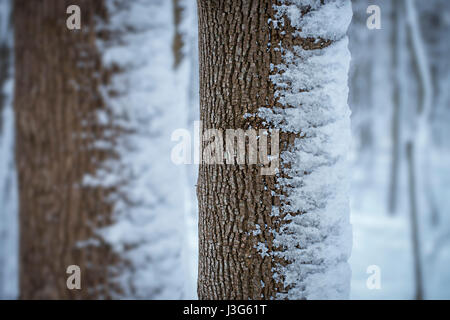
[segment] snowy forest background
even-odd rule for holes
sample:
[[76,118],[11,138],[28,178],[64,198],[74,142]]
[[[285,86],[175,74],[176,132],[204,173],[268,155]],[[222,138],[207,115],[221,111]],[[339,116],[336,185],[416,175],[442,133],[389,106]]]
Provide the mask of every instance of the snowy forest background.
[[[450,142],[450,71],[449,66],[450,2],[446,0],[414,1],[410,0],[377,1],[353,0],[353,20],[349,30],[350,50],[352,57],[349,81],[353,139],[351,157],[352,168],[351,219],[353,226],[353,250],[350,260],[352,271],[351,299],[414,299],[417,295],[417,281],[422,282],[424,299],[450,299]],[[111,23],[98,28],[116,28],[123,32],[121,42],[104,41],[99,44],[105,64],[115,64],[127,71],[115,77],[106,91],[116,90],[121,93],[120,98],[110,100],[113,114],[99,114],[98,118],[121,117],[126,104],[128,124],[134,133],[114,146],[123,158],[122,167],[108,167],[99,177],[85,177],[85,184],[104,182],[116,183],[115,179],[128,175],[134,179],[123,191],[133,198],[132,203],[118,201],[119,211],[127,212],[126,217],[102,231],[102,236],[134,263],[133,273],[119,275],[121,280],[134,283],[133,297],[148,298],[147,292],[149,285],[155,293],[151,298],[160,299],[196,298],[197,238],[197,207],[195,189],[197,169],[195,165],[176,166],[170,159],[174,144],[170,136],[176,129],[185,128],[194,133],[193,123],[198,119],[198,58],[196,0],[139,0],[116,2],[107,0],[111,11]],[[0,299],[18,298],[18,190],[14,154],[15,139],[13,97],[14,88],[13,33],[10,0],[0,0]],[[381,7],[381,29],[369,29],[366,24],[369,15],[366,11],[371,3]],[[377,266],[381,272],[381,288],[372,290],[367,287],[370,266]],[[418,220],[418,233],[412,232],[411,218],[415,208]],[[407,152],[410,141],[414,141],[413,158]],[[125,250],[127,244],[140,243],[133,250]],[[418,280],[416,272],[420,264],[422,279]],[[413,246],[415,236],[419,244],[418,249]],[[413,260],[418,252],[421,261]],[[176,46],[179,53],[173,54]]]

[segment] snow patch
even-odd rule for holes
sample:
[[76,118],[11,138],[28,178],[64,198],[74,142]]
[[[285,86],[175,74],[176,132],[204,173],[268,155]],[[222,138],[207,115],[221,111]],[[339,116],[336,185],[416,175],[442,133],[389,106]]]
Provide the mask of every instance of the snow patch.
[[[161,0],[149,1],[139,0],[131,1],[106,1],[109,15],[107,23],[99,21],[98,28],[110,31],[113,37],[105,41],[98,41],[98,46],[102,55],[104,66],[118,66],[120,71],[114,74],[109,85],[103,88],[103,95],[107,105],[107,111],[97,113],[97,123],[108,123],[127,130],[114,141],[113,147],[119,158],[106,161],[94,176],[86,176],[82,182],[86,185],[119,186],[117,191],[110,200],[114,207],[114,224],[98,230],[98,234],[111,245],[116,252],[132,265],[125,270],[121,270],[118,280],[124,292],[123,298],[146,299],[184,299],[185,263],[182,258],[185,228],[184,221],[185,205],[183,197],[186,185],[184,168],[173,164],[170,157],[171,151],[170,136],[175,129],[184,127],[186,123],[186,102],[188,98],[188,62],[182,62],[175,71],[172,47],[172,41],[175,32],[172,1]],[[92,146],[99,149],[108,146],[105,141],[101,141]],[[82,245],[91,245],[86,240]]]

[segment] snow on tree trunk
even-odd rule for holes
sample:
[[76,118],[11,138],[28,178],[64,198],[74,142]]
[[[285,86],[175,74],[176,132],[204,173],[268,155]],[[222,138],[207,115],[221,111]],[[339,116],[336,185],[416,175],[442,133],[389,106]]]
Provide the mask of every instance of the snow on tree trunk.
[[[186,275],[186,298],[197,298],[198,251],[198,207],[196,195],[196,187],[198,175],[198,164],[185,164],[187,192],[186,193],[186,231],[187,241],[184,247],[185,262],[187,260]],[[189,129],[195,131],[194,125],[199,118],[199,83],[198,40],[198,31],[197,4],[197,0],[185,0],[185,44],[187,51],[187,57],[189,60],[189,85],[186,124]]]
[[[318,1],[313,0],[247,1],[227,2],[201,0],[199,5],[200,90],[201,118],[204,129],[267,129],[271,134],[280,129],[280,169],[275,176],[261,176],[260,166],[246,165],[201,164],[199,174],[198,192],[199,202],[199,299],[329,299],[348,298],[350,286],[350,269],[347,262],[351,249],[351,226],[349,222],[348,179],[346,158],[350,140],[350,113],[347,103],[348,90],[347,79],[350,57],[346,32],[352,16],[351,1],[343,0]],[[271,147],[277,145],[271,135]]]
[[259,116],[283,131],[296,134],[294,145],[280,155],[285,176],[279,178],[281,205],[273,208],[273,214],[280,215],[280,229],[275,231],[274,244],[280,251],[273,253],[287,262],[278,264],[276,269],[285,290],[276,297],[294,299],[333,299],[348,298],[350,289],[350,269],[347,262],[351,249],[351,227],[349,222],[348,175],[346,158],[350,140],[350,114],[347,102],[348,90],[347,79],[350,57],[346,32],[352,16],[350,1],[342,0],[327,1],[303,0],[282,0],[277,7],[275,26],[282,28],[287,24],[291,26],[294,40],[299,39],[299,44],[287,49],[281,41],[278,45],[283,54],[283,63],[273,66],[276,73],[270,77],[276,88],[276,96],[281,107],[260,109]]
[[14,115],[12,107],[13,85],[13,66],[12,51],[13,33],[10,25],[11,5],[9,0],[0,1],[0,299],[7,299],[16,298],[18,294],[18,259],[17,192],[17,180],[14,161]]
[[188,92],[189,62],[187,58],[189,51],[184,43],[186,37],[187,1],[175,1],[159,0],[151,1],[139,0],[133,1],[124,0],[120,1],[107,1],[108,20],[98,29],[112,36],[99,43],[105,66],[116,70],[104,90],[104,96],[108,106],[107,112],[98,114],[98,120],[108,122],[123,128],[124,134],[119,137],[113,147],[118,157],[103,164],[97,175],[85,177],[85,185],[112,185],[118,187],[112,200],[115,222],[112,226],[99,230],[100,234],[113,249],[130,264],[120,275],[118,279],[124,291],[122,297],[153,299],[179,299],[185,297],[187,258],[182,249],[188,234],[185,223],[185,196],[186,177],[185,168],[171,162],[171,133],[178,128],[184,128],[186,124]]

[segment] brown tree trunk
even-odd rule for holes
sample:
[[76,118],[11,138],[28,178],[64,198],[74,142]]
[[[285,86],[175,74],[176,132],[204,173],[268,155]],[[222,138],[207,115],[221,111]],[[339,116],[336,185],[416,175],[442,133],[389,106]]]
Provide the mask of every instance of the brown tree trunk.
[[[198,185],[199,217],[199,267],[198,294],[200,299],[256,299],[267,298],[274,295],[275,285],[272,275],[272,261],[261,256],[254,247],[260,241],[260,237],[270,239],[270,235],[264,229],[259,237],[253,236],[250,232],[256,223],[272,227],[271,212],[273,201],[270,193],[274,186],[274,178],[261,176],[256,166],[214,165],[200,165]],[[265,105],[267,99],[273,100],[273,90],[269,78],[270,71],[269,66],[276,56],[265,52],[270,34],[267,22],[270,16],[272,1],[200,1],[198,2],[199,28],[200,98],[200,110],[203,129],[213,128],[222,129],[245,129],[260,125],[242,116],[246,113],[255,113],[260,106]],[[266,191],[264,186],[271,186]]]
[[[83,186],[83,177],[88,174],[94,174],[101,161],[115,154],[93,148],[93,143],[100,138],[106,140],[106,129],[113,130],[97,123],[96,112],[105,108],[98,89],[102,82],[102,67],[95,43],[97,37],[94,26],[94,18],[104,14],[103,1],[79,0],[50,0],[40,1],[16,0],[14,4],[14,16],[16,57],[15,110],[16,114],[17,144],[16,154],[18,167],[20,212],[20,298],[28,299],[108,298],[121,289],[111,280],[114,275],[111,267],[118,266],[120,260],[94,231],[98,228],[112,223],[111,204],[107,202],[108,195],[112,192],[111,188]],[[82,9],[82,30],[69,30],[66,26],[66,8],[74,3]],[[69,290],[66,285],[67,276],[66,270],[69,265],[78,265],[81,269],[81,290]],[[96,245],[85,246],[87,240],[96,241]]]
[[[287,263],[278,257],[258,250],[258,246],[263,244],[269,253],[275,251],[273,231],[279,229],[284,217],[288,215],[294,216],[301,212],[282,212],[278,217],[272,214],[272,207],[280,207],[280,199],[285,192],[278,187],[277,176],[261,175],[261,165],[200,164],[197,189],[199,205],[199,264],[198,295],[200,299],[271,299],[288,290],[274,274],[275,265]],[[271,66],[282,63],[282,54],[277,46],[282,40],[283,48],[290,50],[295,44],[306,50],[322,49],[333,42],[320,39],[294,37],[294,29],[287,18],[285,24],[276,28],[268,22],[275,19],[275,0],[250,1],[246,0],[226,1],[198,0],[199,33],[200,93],[200,116],[204,132],[212,128],[221,130],[232,129],[264,129],[271,128],[257,114],[259,108],[267,106],[283,107],[275,97],[275,88],[270,78],[273,73]],[[282,152],[292,147],[298,134],[291,132],[280,132],[279,147]],[[280,177],[287,177],[282,166]],[[255,231],[255,224],[261,229]]]

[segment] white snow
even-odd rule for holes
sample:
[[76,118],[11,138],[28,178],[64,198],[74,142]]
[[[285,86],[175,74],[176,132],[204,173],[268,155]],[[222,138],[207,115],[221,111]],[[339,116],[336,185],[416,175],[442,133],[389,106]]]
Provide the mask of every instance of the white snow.
[[[283,25],[281,19],[286,16],[297,30],[294,36],[321,38],[334,41],[331,45],[323,49],[307,51],[296,45],[292,51],[284,49],[282,43],[280,47],[283,54],[283,63],[274,67],[278,73],[270,77],[276,88],[276,98],[286,108],[268,107],[260,108],[258,115],[268,123],[282,131],[299,134],[292,148],[281,154],[282,165],[290,164],[290,169],[283,168],[290,178],[278,178],[278,182],[285,196],[280,195],[282,202],[281,207],[272,209],[274,215],[284,212],[298,213],[294,215],[288,214],[284,217],[279,231],[274,230],[274,245],[282,250],[271,253],[287,260],[289,264],[277,266],[275,271],[284,279],[284,286],[289,288],[286,294],[280,293],[277,298],[300,299],[340,299],[349,297],[351,272],[347,261],[351,251],[351,226],[349,220],[349,192],[347,156],[350,142],[350,113],[347,103],[348,89],[347,80],[350,58],[346,33],[352,14],[350,1],[341,0],[327,1],[321,6],[319,1],[284,0],[276,7],[278,11],[276,25]],[[299,20],[301,11],[310,6],[311,10],[304,19]],[[337,20],[328,21],[330,16]]]
[[[11,51],[9,76],[4,84],[0,83],[0,92],[4,97],[3,105],[0,105],[0,198],[0,299],[15,299],[18,295],[18,216],[17,179],[14,161],[14,116],[12,103],[13,101],[13,72],[12,49]],[[10,21],[9,17],[11,9],[11,4],[9,0],[2,0],[0,3],[0,46],[6,45],[11,50],[13,42],[13,35],[9,25]]]
[[[125,71],[114,75],[110,84],[103,91],[109,110],[98,114],[98,122],[111,123],[131,130],[131,134],[124,134],[115,141],[114,147],[120,158],[106,161],[95,176],[85,176],[84,184],[119,185],[119,189],[113,199],[115,222],[112,226],[99,230],[99,234],[123,257],[131,262],[131,267],[121,272],[119,281],[125,292],[122,298],[177,299],[193,296],[191,292],[185,293],[185,285],[187,263],[183,247],[186,241],[185,210],[186,177],[185,168],[172,164],[170,156],[171,151],[170,136],[175,129],[185,127],[187,114],[189,62],[185,59],[175,71],[172,49],[174,30],[172,1],[161,0],[151,1],[138,0],[134,1],[107,1],[109,16],[109,22],[100,24],[99,28],[110,29],[114,34],[121,33],[118,39],[98,42],[106,66],[117,65]],[[118,92],[119,96],[109,96],[112,91]],[[188,26],[183,24],[180,30],[185,30]],[[95,147],[103,147],[97,143]]]
[[[294,35],[304,38],[312,37],[313,38],[320,38],[334,40],[338,40],[346,33],[351,21],[352,15],[351,1],[329,1],[320,6],[320,1],[289,0],[291,1],[284,1],[282,5],[276,6],[277,10],[276,18],[281,20],[284,15],[287,16],[292,26],[297,29]],[[300,12],[308,6],[313,9],[302,17]],[[316,10],[320,7],[320,10]]]

